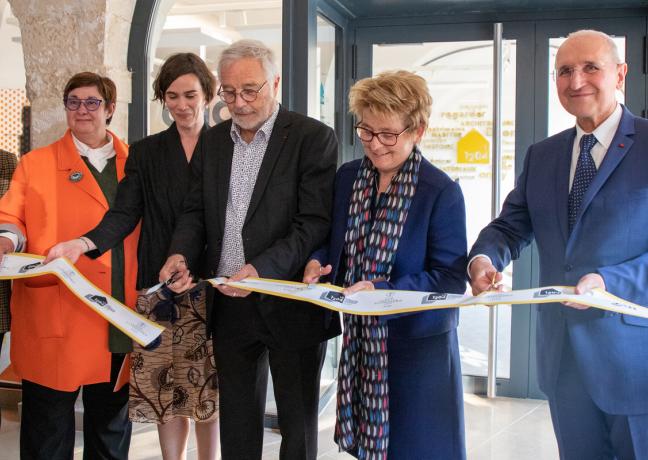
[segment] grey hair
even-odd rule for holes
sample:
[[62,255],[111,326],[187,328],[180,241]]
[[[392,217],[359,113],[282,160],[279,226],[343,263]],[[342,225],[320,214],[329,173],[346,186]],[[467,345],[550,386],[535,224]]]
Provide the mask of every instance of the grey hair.
[[625,62],[621,59],[617,45],[613,38],[607,34],[603,32],[597,30],[589,29],[583,29],[570,33],[567,37],[567,39],[584,36],[596,36],[602,38],[606,41],[611,55],[616,64],[621,64]]
[[269,82],[279,75],[275,61],[275,56],[273,51],[259,40],[243,39],[233,43],[223,51],[219,59],[217,67],[219,76],[223,75],[221,70],[234,62],[246,58],[251,58],[259,60]]

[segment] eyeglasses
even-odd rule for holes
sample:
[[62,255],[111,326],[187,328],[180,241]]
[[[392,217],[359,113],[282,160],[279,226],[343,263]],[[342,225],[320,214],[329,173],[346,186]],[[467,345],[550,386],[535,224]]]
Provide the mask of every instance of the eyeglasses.
[[555,70],[553,73],[554,79],[571,79],[576,73],[580,73],[584,75],[591,75],[595,74],[601,70],[600,66],[593,64],[589,63],[579,67],[569,67],[565,66]]
[[375,136],[381,144],[385,146],[394,146],[398,141],[398,137],[402,134],[409,129],[409,126],[404,129],[399,133],[381,132],[374,132],[366,128],[356,124],[355,128],[358,136],[363,142],[370,143]]
[[244,101],[249,102],[253,102],[258,98],[258,94],[267,83],[267,79],[258,89],[243,89],[239,92],[228,90],[219,89],[218,94],[222,100],[224,102],[228,104],[235,102],[237,95],[241,97]]
[[89,111],[92,112],[98,110],[103,100],[94,98],[81,99],[74,97],[69,98],[65,97],[63,101],[66,109],[72,111],[76,111],[80,108],[81,104]]

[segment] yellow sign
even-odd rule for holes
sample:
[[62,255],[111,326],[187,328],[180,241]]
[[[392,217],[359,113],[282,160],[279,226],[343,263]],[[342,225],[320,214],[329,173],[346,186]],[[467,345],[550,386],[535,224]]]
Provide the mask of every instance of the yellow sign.
[[490,160],[490,148],[489,141],[480,132],[475,129],[472,129],[457,142],[457,163],[462,164],[488,164]]

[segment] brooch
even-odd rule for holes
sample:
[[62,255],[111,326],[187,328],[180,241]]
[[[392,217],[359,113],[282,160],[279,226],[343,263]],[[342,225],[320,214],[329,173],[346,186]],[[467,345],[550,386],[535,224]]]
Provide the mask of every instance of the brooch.
[[69,180],[72,182],[78,182],[83,178],[83,174],[77,170],[69,175]]

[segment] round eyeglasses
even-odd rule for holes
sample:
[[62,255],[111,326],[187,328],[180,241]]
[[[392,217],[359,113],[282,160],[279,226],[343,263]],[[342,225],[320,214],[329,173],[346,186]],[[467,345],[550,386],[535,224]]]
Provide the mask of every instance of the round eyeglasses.
[[398,141],[399,136],[409,129],[409,126],[404,129],[399,133],[381,132],[374,132],[366,128],[356,124],[355,128],[358,136],[363,142],[370,143],[375,136],[381,144],[385,146],[394,146]]
[[222,101],[228,104],[235,102],[237,96],[240,96],[244,101],[249,102],[254,102],[257,98],[259,93],[267,83],[267,79],[257,90],[248,88],[244,89],[237,93],[236,91],[228,90],[219,89],[217,93],[220,97]]
[[81,104],[89,111],[92,112],[98,110],[103,100],[94,98],[81,99],[74,97],[64,98],[63,102],[66,109],[72,111],[76,111],[80,108]]

